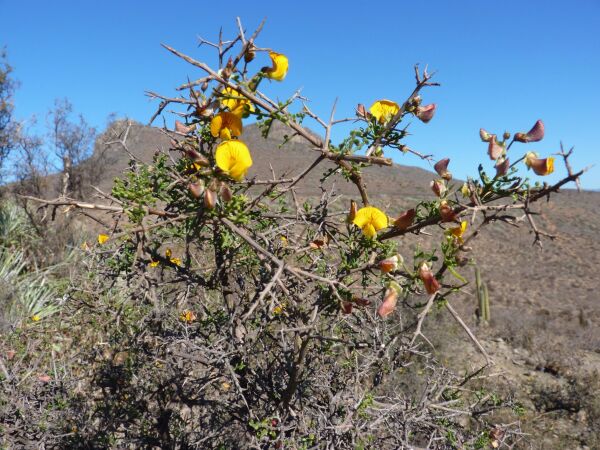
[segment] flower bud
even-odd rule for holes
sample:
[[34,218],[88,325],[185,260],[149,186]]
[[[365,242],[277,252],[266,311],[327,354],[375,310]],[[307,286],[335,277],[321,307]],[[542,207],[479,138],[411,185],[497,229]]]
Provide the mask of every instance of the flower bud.
[[208,209],[212,209],[216,206],[216,202],[217,198],[216,194],[213,190],[209,189],[205,189],[204,192],[204,206]]
[[399,260],[398,255],[393,255],[395,256],[382,260],[378,263],[378,267],[382,272],[387,273],[397,270],[399,264]]
[[544,123],[539,119],[530,130],[529,132],[525,133],[516,133],[514,139],[516,141],[524,143],[535,142],[541,141],[543,139],[545,132]]
[[209,81],[207,80],[203,82],[201,86],[201,90],[204,92],[208,89],[209,85]]
[[432,295],[439,291],[440,287],[439,281],[435,277],[433,273],[427,263],[423,262],[419,268],[418,275],[421,280],[424,284],[425,289],[428,294]]
[[196,198],[200,198],[204,192],[204,186],[202,182],[200,181],[201,182],[191,183],[187,186],[191,194]]
[[358,117],[366,119],[368,119],[369,115],[369,114],[364,105],[362,104],[358,104],[356,109],[356,113]]
[[462,187],[461,187],[460,191],[463,197],[468,198],[472,195],[471,189],[468,183],[463,183]]
[[195,165],[202,167],[206,167],[210,165],[210,164],[209,160],[205,157],[198,153],[193,159]]
[[439,176],[448,181],[452,180],[452,174],[447,170],[450,160],[448,157],[437,162],[434,166],[435,171],[437,172]]
[[180,315],[180,321],[190,324],[196,320],[196,315],[193,311],[189,310],[184,310]]
[[394,228],[400,230],[404,230],[411,226],[413,222],[416,215],[416,209],[409,209],[400,215],[394,222]]
[[427,123],[432,119],[435,113],[437,105],[435,104],[429,104],[429,105],[417,107],[416,111],[416,115],[422,122]]
[[234,66],[233,61],[230,57],[225,67],[221,71],[221,77],[226,80],[228,80],[231,76],[234,70]]
[[457,218],[457,214],[455,213],[453,208],[449,205],[447,201],[446,202],[445,200],[440,202],[439,210],[441,218],[442,218],[442,222],[451,222],[456,220]]
[[510,139],[511,134],[509,132],[505,131],[503,135],[503,140],[505,140],[505,141],[509,139]]
[[352,223],[354,220],[356,216],[358,209],[356,202],[353,200],[351,200],[349,213],[347,217],[347,221],[348,223]]
[[233,195],[231,190],[228,184],[226,183],[222,183],[220,187],[220,196],[225,203],[227,203],[232,200]]
[[435,180],[431,181],[430,186],[432,190],[437,197],[443,197],[447,190],[445,184],[443,180]]
[[482,128],[480,128],[479,134],[482,141],[485,142],[490,142],[490,140],[496,135],[491,134],[484,129]]
[[255,48],[254,44],[250,43],[246,49],[244,53],[244,59],[245,63],[250,63],[255,58],[256,54]]
[[496,177],[498,177],[505,176],[508,172],[510,166],[509,159],[507,158],[502,158],[497,161],[495,166],[496,170]]
[[497,136],[493,135],[489,142],[488,149],[488,154],[491,160],[496,160],[502,156],[504,152],[504,147],[497,142],[496,137]]
[[196,115],[200,117],[210,117],[214,115],[215,109],[219,106],[219,102],[220,101],[216,100],[212,102],[209,102],[211,103],[206,102],[196,108]]

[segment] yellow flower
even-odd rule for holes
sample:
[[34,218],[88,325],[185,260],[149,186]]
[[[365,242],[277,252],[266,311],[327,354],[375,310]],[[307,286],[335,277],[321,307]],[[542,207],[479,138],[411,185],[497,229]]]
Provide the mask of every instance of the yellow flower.
[[272,67],[266,67],[262,69],[266,77],[279,81],[282,81],[285,77],[287,73],[289,64],[288,59],[285,55],[275,52],[271,51],[269,55],[272,61]]
[[220,92],[224,98],[221,99],[221,107],[228,108],[230,112],[240,117],[244,117],[249,112],[253,112],[254,108],[253,104],[245,97],[240,94],[237,90],[227,87]]
[[172,258],[170,258],[170,262],[175,265],[180,266],[182,265],[182,262],[180,258],[174,257]]
[[235,180],[241,181],[253,163],[250,153],[246,145],[242,142],[238,140],[231,140],[220,143],[216,150],[215,157],[217,166],[225,173]]
[[285,305],[284,304],[280,304],[276,306],[275,306],[273,310],[273,312],[275,315],[279,315],[282,314],[285,309]]
[[[171,248],[167,248],[165,251],[165,257],[173,264],[178,265],[176,266],[181,266],[182,262],[180,258],[174,257],[172,257],[172,252]],[[159,263],[158,261],[154,262],[154,261],[150,263],[151,268],[152,267],[156,267]]]
[[378,230],[388,227],[388,218],[382,211],[374,207],[368,206],[358,210],[353,221],[354,224],[361,228],[366,237],[372,238],[376,236]]
[[398,104],[392,101],[388,100],[379,100],[372,104],[369,110],[372,115],[377,119],[377,121],[383,124],[390,120],[399,112],[400,108]]
[[106,243],[109,239],[109,236],[105,234],[99,234],[97,238],[97,242],[102,245],[102,244]]
[[196,320],[196,316],[194,312],[189,310],[184,310],[180,315],[179,317],[182,322],[188,323],[188,324],[193,322]]
[[37,322],[41,320],[41,317],[39,315],[35,314],[31,317],[31,319],[33,322]]
[[153,268],[157,267],[159,265],[159,261],[151,261],[148,265]]
[[449,235],[455,238],[458,243],[462,244],[464,243],[463,236],[467,228],[467,221],[461,221],[460,225],[456,227],[451,228],[447,231]]
[[242,122],[239,116],[231,112],[222,112],[214,116],[211,121],[210,128],[211,134],[215,137],[219,137],[224,140],[230,139],[233,137],[239,137],[242,133]]

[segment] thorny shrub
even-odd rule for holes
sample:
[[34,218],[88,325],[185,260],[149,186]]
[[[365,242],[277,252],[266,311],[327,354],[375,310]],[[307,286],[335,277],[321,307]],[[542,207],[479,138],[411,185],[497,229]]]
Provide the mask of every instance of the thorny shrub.
[[[554,171],[554,157],[513,151],[513,145],[542,141],[545,126],[539,120],[528,133],[495,135],[482,129],[480,135],[494,168],[481,164],[477,175],[463,183],[452,182],[448,158],[436,161],[431,197],[392,219],[371,200],[361,170],[368,166],[391,166],[393,151],[431,159],[405,145],[406,122],[414,117],[426,123],[434,118],[436,104],[425,105],[420,94],[434,83],[430,74],[415,67],[416,87],[404,102],[376,99],[369,108],[359,104],[353,117],[335,119],[335,107],[327,120],[315,115],[297,92],[281,102],[267,96],[271,82],[285,82],[289,61],[283,53],[256,45],[262,24],[250,37],[239,23],[239,32],[232,40],[202,43],[217,53],[216,69],[165,45],[167,50],[204,72],[202,77],[177,88],[183,95],[174,98],[148,93],[161,101],[153,120],[169,106],[180,106],[174,128],[162,130],[173,139],[171,153],[157,153],[151,165],[132,159],[129,171],[118,180],[102,205],[62,198],[42,203],[51,209],[65,205],[112,214],[113,221],[93,245],[85,244],[80,276],[70,289],[56,332],[64,346],[60,357],[52,352],[53,376],[43,380],[55,392],[50,409],[62,411],[52,433],[41,433],[48,442],[69,447],[242,448],[477,448],[507,446],[520,438],[514,425],[494,424],[489,415],[506,404],[501,399],[464,388],[482,370],[460,376],[445,369],[431,354],[422,324],[433,309],[446,309],[490,362],[481,345],[451,305],[452,296],[467,284],[463,268],[470,263],[468,243],[489,223],[527,220],[538,243],[546,234],[536,226],[531,206],[582,175],[571,171],[567,152],[560,150],[568,174],[556,185],[533,183],[521,173],[525,167],[541,177]],[[314,152],[314,159],[292,177],[259,179],[252,172],[253,158],[261,158],[260,151],[244,144],[244,124],[255,120],[266,138],[276,121],[290,128],[284,140],[303,139]],[[323,169],[322,182],[338,174],[357,187],[343,214],[332,212],[333,191],[301,204],[294,191],[309,173]],[[433,251],[403,246],[402,236],[443,228]],[[330,138],[333,125],[354,123],[348,137],[336,145]],[[16,436],[25,419],[18,415],[10,422],[4,414],[3,427]],[[461,425],[460,416],[476,418],[468,430]],[[324,138],[307,130],[306,125],[322,128]],[[17,382],[9,361],[6,378]],[[127,151],[127,129],[120,142]],[[259,66],[268,56],[271,65]]]

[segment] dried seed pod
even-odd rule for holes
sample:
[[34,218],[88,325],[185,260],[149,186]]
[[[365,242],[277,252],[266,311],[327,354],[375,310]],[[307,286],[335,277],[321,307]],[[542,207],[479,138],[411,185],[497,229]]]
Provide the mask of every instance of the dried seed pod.
[[439,161],[434,165],[434,169],[438,174],[438,175],[449,182],[452,178],[452,174],[447,170],[450,160],[449,158],[446,158]]
[[392,313],[395,310],[399,294],[402,292],[402,288],[397,282],[391,281],[388,286],[386,290],[384,295],[384,299],[382,303],[379,307],[377,312],[380,317],[385,317]]
[[516,141],[524,143],[535,142],[541,141],[543,139],[545,132],[544,123],[539,119],[530,130],[526,133],[516,133],[514,139]]
[[187,126],[185,125],[181,122],[177,120],[175,122],[175,131],[182,134],[186,134],[191,133],[194,129],[194,125]]
[[442,218],[442,222],[452,222],[456,220],[457,218],[457,214],[455,213],[453,208],[449,205],[447,201],[443,200],[445,201],[440,202],[439,210],[441,218]]
[[431,181],[430,186],[432,190],[437,197],[443,197],[447,190],[445,185],[444,180],[435,180]]
[[510,163],[508,158],[504,159],[500,158],[497,162],[495,166],[496,170],[496,177],[498,177],[503,176],[507,174],[510,166]]
[[429,105],[417,107],[415,115],[424,123],[428,123],[434,116],[437,106],[436,104],[429,104]]
[[421,279],[424,284],[426,292],[431,295],[435,294],[436,292],[440,290],[440,283],[435,277],[429,266],[424,262],[420,267],[418,273],[419,278]]
[[496,137],[497,136],[493,135],[489,142],[488,149],[488,154],[491,160],[496,160],[502,156],[503,156],[504,151],[504,147],[497,142]]
[[411,226],[413,222],[416,215],[416,211],[414,208],[406,211],[399,216],[394,222],[394,228],[400,230],[404,230]]
[[377,266],[382,272],[387,273],[391,272],[397,269],[399,265],[399,258],[397,254],[393,256],[380,261]]

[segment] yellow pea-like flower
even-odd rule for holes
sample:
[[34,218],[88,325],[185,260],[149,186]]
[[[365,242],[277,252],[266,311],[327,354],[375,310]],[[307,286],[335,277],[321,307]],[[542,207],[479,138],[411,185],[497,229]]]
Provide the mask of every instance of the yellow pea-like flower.
[[388,227],[388,218],[382,211],[375,207],[367,206],[358,210],[353,221],[354,224],[361,228],[364,235],[370,238],[374,238],[377,234],[377,231]]
[[237,115],[231,112],[222,112],[213,117],[210,124],[210,129],[212,136],[219,137],[224,140],[227,140],[241,135],[243,128],[241,118]]
[[238,140],[228,140],[230,141],[225,141],[218,145],[215,154],[216,165],[226,174],[237,181],[242,181],[248,170],[253,164],[250,152],[246,145],[242,142]]
[[180,266],[182,265],[182,262],[180,258],[174,257],[172,258],[170,258],[170,262],[175,265]]
[[453,227],[448,230],[448,234],[452,236],[459,244],[463,244],[464,243],[463,236],[467,228],[467,221],[461,221],[460,225],[456,227]]
[[185,310],[180,314],[179,318],[181,322],[188,323],[188,324],[193,322],[196,320],[196,316],[194,312],[190,310]]
[[383,124],[388,122],[398,113],[400,109],[399,105],[395,102],[388,100],[378,100],[372,104],[369,110],[372,115],[376,118],[379,123]]
[[97,238],[97,242],[101,245],[105,243],[109,240],[109,236],[105,234],[99,234]]
[[248,112],[252,112],[255,110],[253,105],[250,100],[243,96],[236,90],[229,87],[227,87],[220,92],[223,97],[221,100],[221,106],[228,109],[232,113],[241,118],[245,116]]
[[289,65],[288,58],[283,54],[271,51],[269,54],[272,62],[272,67],[268,67],[261,69],[267,78],[273,79],[278,81],[282,81],[285,77],[287,73]]

